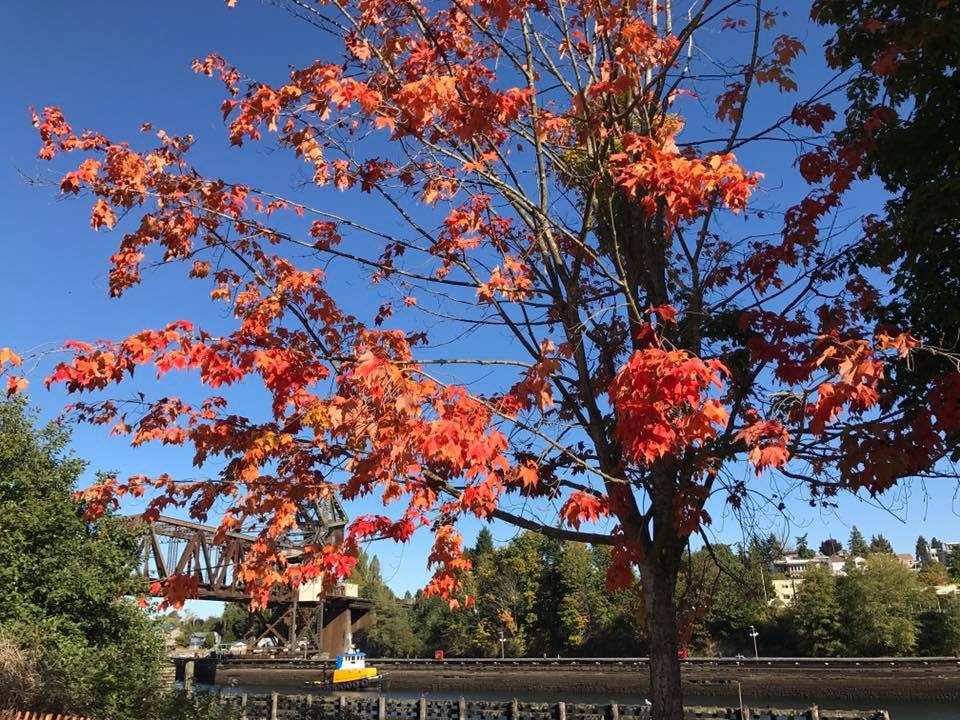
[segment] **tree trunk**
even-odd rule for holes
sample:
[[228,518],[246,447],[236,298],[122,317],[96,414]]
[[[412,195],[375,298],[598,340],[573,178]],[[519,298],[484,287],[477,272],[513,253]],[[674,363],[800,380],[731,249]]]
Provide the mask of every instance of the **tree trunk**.
[[641,580],[643,588],[650,661],[650,699],[652,706],[652,717],[658,720],[683,720],[683,704],[681,682],[675,594],[679,564],[679,555],[666,549],[641,565]]

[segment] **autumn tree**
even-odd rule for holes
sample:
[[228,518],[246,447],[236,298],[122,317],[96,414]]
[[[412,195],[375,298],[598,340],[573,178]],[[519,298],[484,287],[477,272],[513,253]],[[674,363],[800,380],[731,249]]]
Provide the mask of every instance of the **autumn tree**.
[[[842,80],[830,79],[801,95],[790,64],[805,50],[799,40],[777,29],[778,13],[760,2],[703,0],[683,15],[668,0],[643,2],[331,0],[288,4],[333,41],[318,60],[280,80],[250,77],[217,54],[196,60],[194,70],[223,82],[230,143],[273,142],[296,157],[315,187],[284,195],[252,178],[217,175],[191,162],[192,139],[144,126],[145,139],[128,144],[73,127],[56,106],[35,112],[43,159],[63,164],[62,193],[90,197],[92,227],[119,235],[109,262],[109,292],[117,298],[147,279],[142,268],[159,261],[198,281],[233,320],[226,328],[187,318],[110,341],[70,342],[46,380],[80,396],[69,412],[138,444],[155,443],[192,447],[200,480],[160,474],[107,479],[84,494],[91,514],[114,506],[123,495],[150,493],[147,520],[176,505],[202,520],[223,500],[220,534],[253,526],[259,534],[242,572],[248,592],[262,604],[276,583],[349,575],[361,540],[375,536],[405,541],[421,527],[434,532],[429,592],[463,600],[460,577],[469,567],[455,523],[463,515],[503,521],[549,537],[611,547],[610,587],[642,586],[654,715],[665,720],[681,718],[677,578],[689,540],[709,527],[711,498],[737,512],[753,500],[751,474],[773,473],[808,490],[814,506],[844,491],[880,494],[903,478],[932,473],[960,425],[952,370],[908,405],[897,402],[913,364],[897,361],[931,350],[908,323],[876,324],[886,288],[884,268],[866,274],[851,260],[871,230],[834,220],[873,146],[870,132],[855,141],[824,136]],[[384,511],[353,518],[343,546],[308,546],[299,563],[286,563],[278,540],[295,525],[297,504],[331,496],[382,499]],[[735,153],[785,136],[798,147],[797,167],[808,188],[782,200],[782,215],[750,210],[762,174],[739,163]],[[123,394],[124,380],[146,365],[162,379],[179,372],[197,379],[197,396]],[[367,307],[331,279],[338,273],[367,276],[390,301]],[[237,407],[227,387],[258,384],[268,400],[259,412]],[[26,386],[19,356],[3,349],[0,360],[11,393]],[[195,591],[194,577],[175,577],[156,590],[177,603]],[[530,613],[527,580],[517,571],[510,618]],[[364,195],[363,216],[340,213],[339,192]],[[792,169],[769,167],[774,188]],[[772,101],[781,111],[766,119],[757,109]]]
[[917,574],[918,580],[922,585],[927,587],[944,585],[948,583],[950,579],[949,572],[946,566],[939,562],[933,561],[923,564]]

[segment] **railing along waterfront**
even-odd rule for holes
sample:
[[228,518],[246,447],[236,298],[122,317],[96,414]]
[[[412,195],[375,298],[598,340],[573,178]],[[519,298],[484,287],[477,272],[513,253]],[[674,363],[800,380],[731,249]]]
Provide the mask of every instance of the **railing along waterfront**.
[[[538,702],[452,699],[394,698],[382,695],[376,696],[249,694],[228,694],[220,692],[217,697],[221,705],[232,708],[244,720],[567,720],[652,720],[650,706],[638,704],[598,703]],[[815,706],[803,709],[704,707],[687,707],[684,712],[684,720],[890,720],[887,712],[882,710],[860,711],[822,710]]]

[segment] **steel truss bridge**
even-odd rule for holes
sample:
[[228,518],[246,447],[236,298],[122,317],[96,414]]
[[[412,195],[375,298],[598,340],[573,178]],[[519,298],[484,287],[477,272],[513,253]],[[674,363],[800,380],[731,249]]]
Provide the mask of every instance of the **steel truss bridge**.
[[[138,574],[149,581],[162,583],[174,576],[188,576],[197,578],[197,599],[227,602],[249,602],[239,570],[256,536],[231,531],[220,544],[213,541],[218,528],[167,516],[162,516],[147,526],[140,547]],[[253,639],[257,644],[269,637],[274,646],[282,648],[307,648],[332,654],[350,647],[353,632],[369,625],[372,601],[345,596],[341,587],[324,594],[319,583],[303,584],[296,593],[287,588],[276,588],[265,610],[257,611],[263,631]],[[281,548],[288,562],[297,563],[307,544],[338,544],[342,542],[347,518],[339,503],[333,498],[300,511],[298,515],[298,530],[285,538]]]

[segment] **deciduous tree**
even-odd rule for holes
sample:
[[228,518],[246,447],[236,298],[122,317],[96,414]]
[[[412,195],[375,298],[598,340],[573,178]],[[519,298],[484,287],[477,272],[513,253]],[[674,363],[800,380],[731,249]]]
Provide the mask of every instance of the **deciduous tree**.
[[815,657],[832,657],[842,655],[844,651],[842,613],[835,579],[823,566],[813,565],[808,568],[795,593],[790,611],[798,650],[803,654]]
[[[684,17],[668,2],[412,2],[408,0],[333,0],[294,7],[340,43],[338,49],[282,79],[252,78],[217,54],[198,59],[193,67],[225,84],[223,111],[233,145],[273,140],[303,163],[317,188],[291,198],[249,179],[209,173],[191,161],[192,139],[146,128],[155,137],[130,144],[74,128],[56,106],[35,113],[42,158],[63,164],[62,192],[90,196],[93,229],[121,231],[109,269],[109,292],[117,297],[144,281],[143,265],[160,260],[209,287],[210,299],[227,307],[234,323],[217,331],[187,318],[107,342],[71,342],[46,381],[83,395],[70,412],[132,441],[189,446],[199,467],[218,466],[210,478],[188,481],[165,474],[106,479],[84,494],[91,514],[113,506],[121,496],[152,491],[147,520],[176,504],[203,520],[224,499],[220,534],[256,523],[261,532],[242,573],[255,602],[264,602],[275,583],[349,575],[360,540],[376,535],[405,541],[421,526],[434,530],[429,592],[454,597],[469,566],[455,522],[462,514],[505,521],[550,537],[611,546],[607,583],[626,588],[639,574],[650,646],[653,714],[666,720],[682,717],[675,587],[688,539],[711,523],[708,498],[724,500],[736,511],[749,501],[752,482],[733,466],[804,482],[815,505],[847,490],[881,494],[902,478],[932,472],[960,425],[950,373],[908,407],[898,403],[898,383],[923,345],[906,324],[878,327],[870,312],[883,294],[883,277],[848,262],[870,233],[837,231],[832,219],[862,168],[871,142],[821,141],[836,112],[828,103],[837,81],[787,100],[799,87],[790,65],[805,50],[798,39],[776,29],[777,13],[756,2],[700,2]],[[343,546],[308,547],[299,564],[286,564],[277,540],[295,524],[297,504],[334,494],[349,500],[376,494],[391,509],[354,518]],[[788,129],[805,150],[796,160],[809,189],[783,202],[782,226],[747,210],[762,177],[734,154]],[[198,397],[118,397],[116,386],[145,365],[161,376],[188,373],[200,383]],[[330,278],[364,272],[392,301],[361,308]],[[258,383],[269,397],[263,413],[236,407],[224,387]],[[337,192],[367,194],[364,217],[338,213]],[[175,603],[194,592],[195,579],[175,576],[161,590]],[[11,393],[24,387],[17,354],[0,353]],[[765,97],[785,108],[771,124],[750,117]],[[699,47],[718,32],[730,62],[720,65]],[[530,613],[522,572],[512,592],[517,612]],[[716,111],[703,114],[701,102],[715,98]]]
[[921,601],[921,594],[915,573],[905,567],[893,556],[881,554],[869,557],[863,569],[850,569],[847,575],[838,579],[838,589],[843,610],[842,624],[846,634],[846,646],[849,653],[856,656],[908,655],[916,648],[918,629],[916,620]]
[[931,607],[920,614],[919,623],[920,629],[918,643],[918,648],[921,654],[933,656],[960,656],[960,598],[953,596],[940,600],[936,607]]
[[928,562],[920,568],[918,575],[918,579],[920,583],[927,587],[943,585],[949,583],[949,573],[947,568],[944,564],[937,562]]
[[[860,144],[866,148],[864,170],[881,180],[891,196],[882,212],[870,220],[867,241],[857,247],[850,259],[856,264],[880,268],[892,267],[893,291],[867,312],[879,322],[914,328],[931,345],[944,351],[923,354],[910,372],[896,374],[896,381],[904,386],[903,401],[918,411],[917,423],[923,425],[925,398],[932,394],[948,394],[955,399],[960,396],[954,354],[960,347],[960,312],[955,301],[960,288],[960,158],[960,79],[955,71],[960,50],[960,4],[952,0],[814,0],[813,18],[835,30],[826,52],[832,66],[851,75],[846,93],[850,101],[838,143],[848,146]],[[958,435],[950,432],[948,441],[956,447]]]
[[951,577],[957,580],[960,580],[960,544],[953,544],[947,554],[946,560],[947,560],[946,564],[951,573]]

